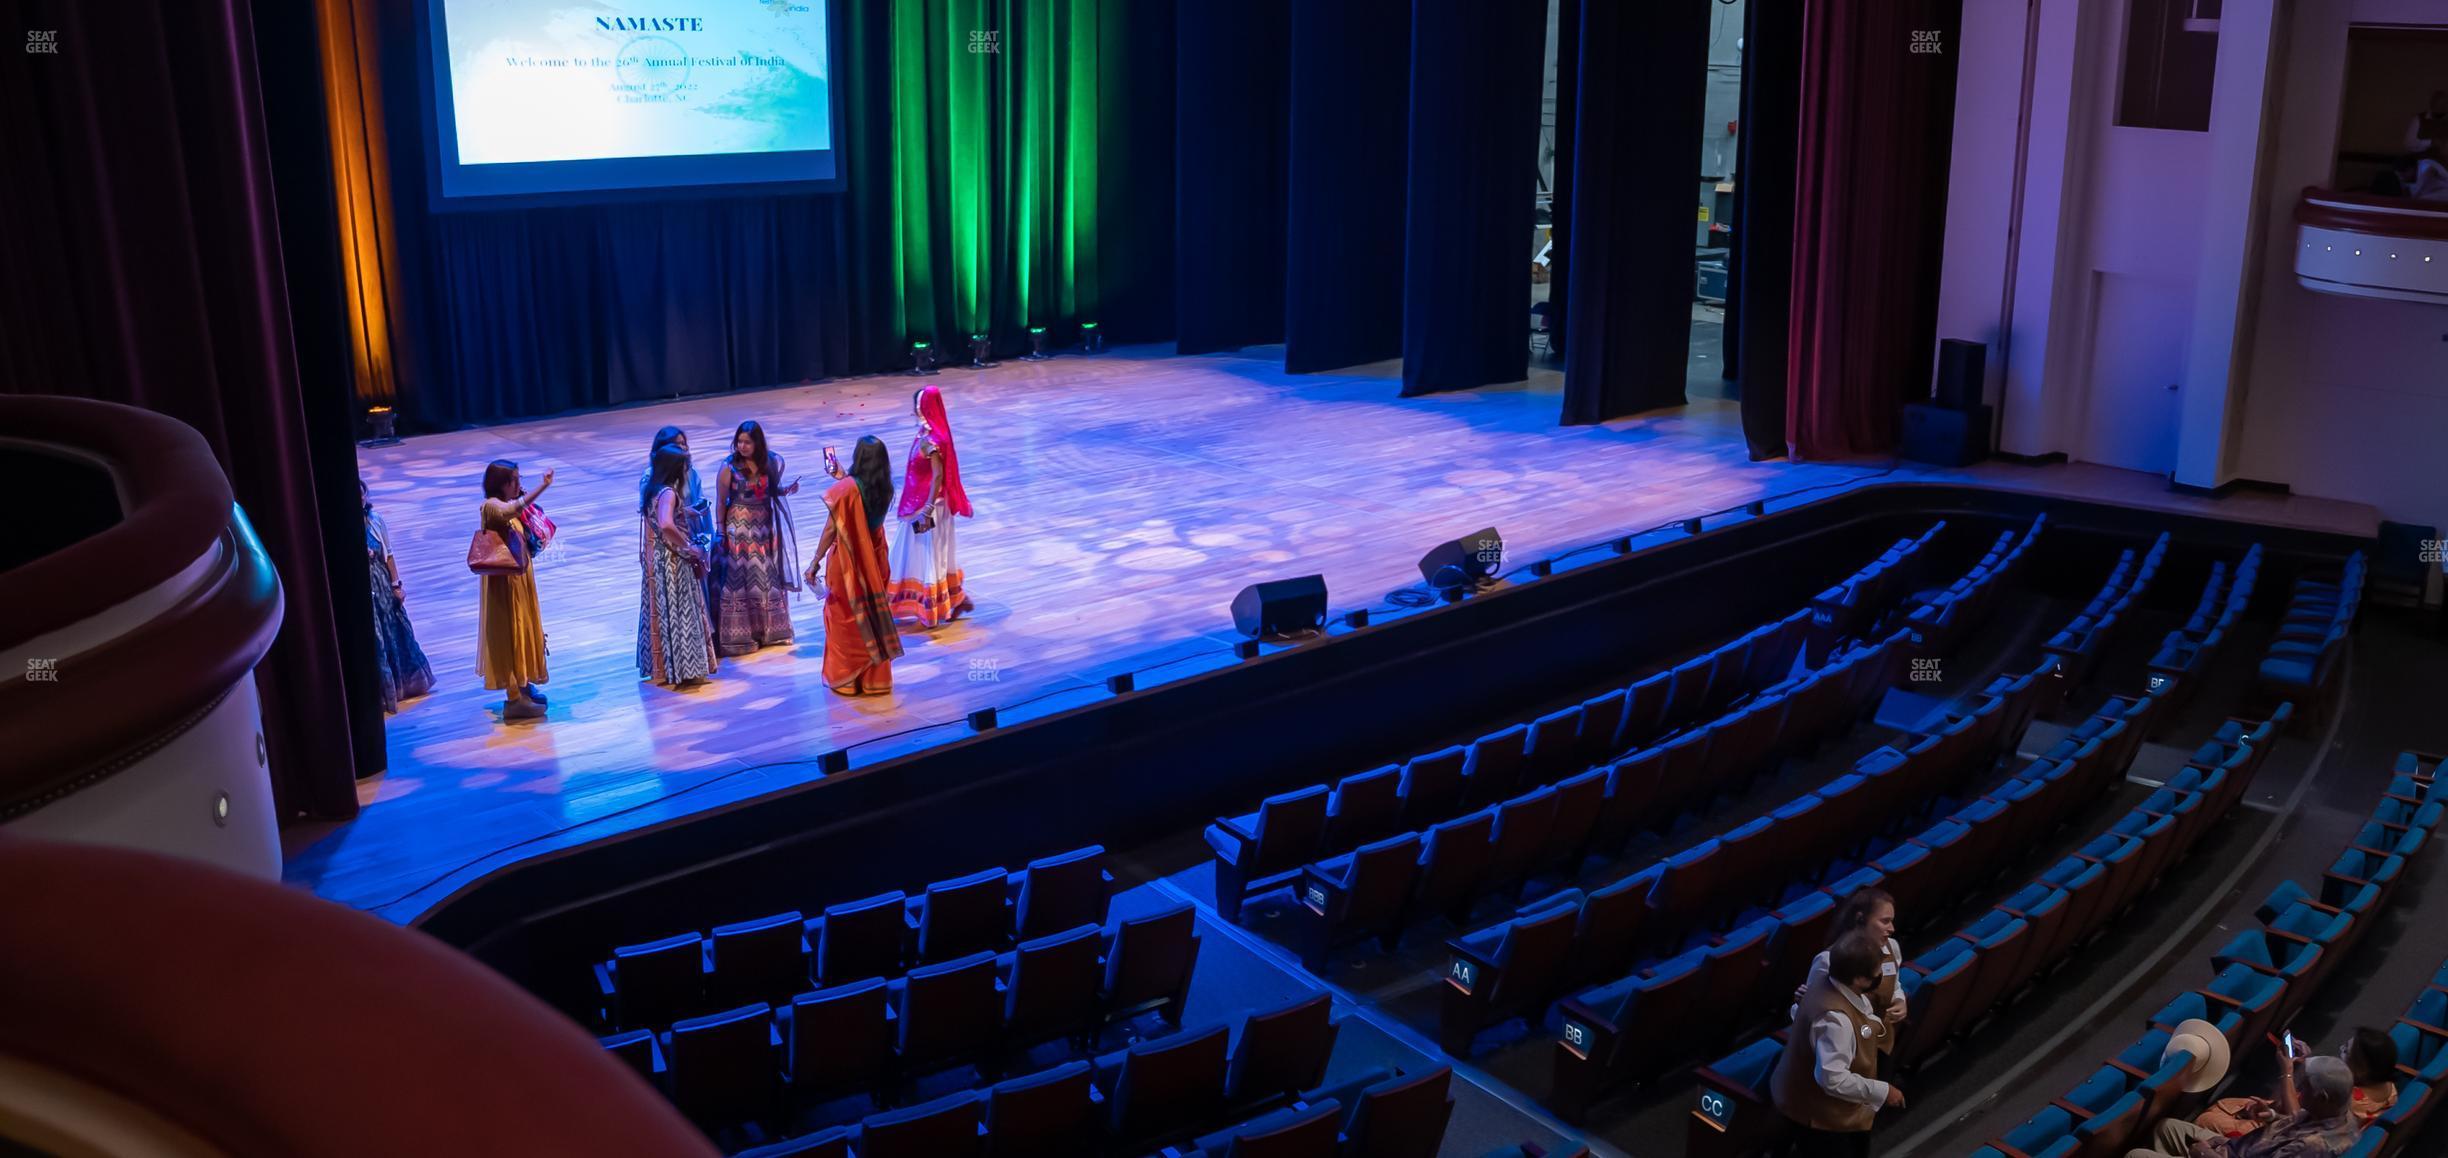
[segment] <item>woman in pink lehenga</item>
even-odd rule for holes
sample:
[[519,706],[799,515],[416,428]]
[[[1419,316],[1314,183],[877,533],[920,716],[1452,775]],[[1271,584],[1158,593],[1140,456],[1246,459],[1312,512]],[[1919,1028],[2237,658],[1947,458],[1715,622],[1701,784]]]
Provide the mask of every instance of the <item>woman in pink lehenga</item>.
[[954,549],[954,519],[974,514],[961,483],[957,453],[940,390],[931,385],[918,389],[913,398],[913,411],[921,427],[909,453],[891,556],[898,566],[889,590],[891,613],[897,623],[931,629],[974,609]]

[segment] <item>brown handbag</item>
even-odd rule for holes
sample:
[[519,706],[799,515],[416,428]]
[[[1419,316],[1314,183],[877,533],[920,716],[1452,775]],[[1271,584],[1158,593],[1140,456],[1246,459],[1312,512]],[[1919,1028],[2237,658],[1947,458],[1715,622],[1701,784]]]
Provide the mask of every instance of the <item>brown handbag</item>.
[[503,576],[516,574],[522,569],[516,554],[503,534],[491,528],[480,528],[474,533],[467,555],[467,565],[471,573],[480,576]]

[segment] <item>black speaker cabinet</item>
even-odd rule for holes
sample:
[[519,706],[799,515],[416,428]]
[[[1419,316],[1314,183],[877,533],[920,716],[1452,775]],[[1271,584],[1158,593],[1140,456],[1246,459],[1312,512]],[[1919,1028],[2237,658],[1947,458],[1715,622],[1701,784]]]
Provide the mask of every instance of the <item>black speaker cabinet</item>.
[[1943,339],[1940,344],[1935,393],[1935,404],[1948,409],[1963,411],[1983,403],[1986,344],[1960,339]]
[[1954,409],[1935,405],[1914,403],[1904,406],[1901,456],[1908,460],[1940,465],[1960,466],[1979,461],[1987,456],[1992,410],[1989,406],[1976,404],[1968,409]]
[[1419,560],[1419,569],[1423,578],[1433,583],[1438,572],[1447,565],[1459,568],[1466,578],[1476,581],[1494,573],[1503,563],[1503,541],[1497,529],[1491,527],[1436,546]]
[[1231,608],[1236,630],[1253,637],[1274,636],[1322,628],[1326,619],[1327,593],[1322,574],[1257,583],[1243,589],[1234,599]]

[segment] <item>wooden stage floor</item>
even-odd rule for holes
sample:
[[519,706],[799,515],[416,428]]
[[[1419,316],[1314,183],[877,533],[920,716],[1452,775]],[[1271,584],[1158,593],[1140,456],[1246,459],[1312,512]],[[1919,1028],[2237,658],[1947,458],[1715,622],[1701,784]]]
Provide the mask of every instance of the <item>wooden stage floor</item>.
[[[941,374],[977,516],[960,527],[962,560],[977,613],[931,634],[906,633],[892,698],[846,700],[821,684],[821,613],[797,602],[798,642],[723,662],[717,679],[684,693],[641,682],[632,661],[638,594],[634,514],[649,439],[666,423],[687,429],[706,484],[736,422],[754,417],[806,483],[799,511],[818,509],[820,448],[877,433],[900,459],[912,436],[909,377],[881,376],[710,397],[433,435],[359,452],[364,476],[391,528],[412,617],[438,685],[389,720],[390,771],[359,786],[365,812],[347,825],[299,825],[286,834],[288,881],[403,922],[475,876],[506,863],[818,778],[817,755],[850,746],[858,764],[959,736],[972,709],[1088,697],[1111,672],[1230,662],[1230,598],[1255,579],[1323,572],[1334,611],[1382,604],[1388,592],[1418,583],[1416,560],[1427,547],[1493,523],[1516,563],[1752,499],[1894,479],[1950,479],[2367,534],[2376,526],[2367,507],[2256,495],[2209,501],[2170,494],[2158,479],[2088,466],[1937,468],[1746,461],[1734,405],[1710,400],[1592,427],[1559,428],[1560,379],[1544,370],[1526,383],[1402,400],[1393,363],[1333,374],[1286,375],[1272,349],[1188,358],[1149,348]],[[557,470],[546,504],[562,531],[536,572],[552,654],[548,718],[506,726],[473,671],[474,581],[462,565],[485,461],[514,458],[530,481]]]

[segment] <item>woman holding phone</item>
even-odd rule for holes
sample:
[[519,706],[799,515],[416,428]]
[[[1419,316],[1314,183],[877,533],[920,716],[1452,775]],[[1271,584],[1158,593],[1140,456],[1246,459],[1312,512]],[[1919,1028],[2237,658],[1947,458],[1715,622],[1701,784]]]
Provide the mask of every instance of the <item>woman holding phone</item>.
[[537,719],[545,714],[544,698],[533,685],[548,682],[546,637],[541,620],[524,517],[530,507],[552,485],[553,472],[548,470],[534,491],[523,489],[517,462],[499,459],[489,464],[483,478],[484,501],[479,511],[482,529],[500,537],[516,565],[512,572],[480,575],[476,666],[486,689],[504,691],[503,720]]
[[[2182,1154],[2168,1146],[2211,1137],[2237,1138],[2256,1131],[2282,1116],[2295,1114],[2301,1109],[2293,1081],[2294,1071],[2310,1050],[2290,1033],[2272,1040],[2279,1058],[2277,1098],[2235,1097],[2221,1099],[2195,1118],[2192,1130],[2183,1129],[2181,1122],[2165,1125],[2154,1140],[2162,1153]],[[2356,1027],[2340,1051],[2353,1083],[2350,1112],[2357,1124],[2367,1128],[2397,1103],[2398,1090],[2391,1077],[2398,1062],[2398,1050],[2387,1033],[2368,1027]]]
[[822,668],[826,685],[843,696],[887,694],[891,691],[891,660],[903,653],[886,594],[890,573],[882,525],[892,500],[889,454],[883,442],[872,435],[860,438],[846,476],[832,448],[826,449],[827,472],[837,479],[824,494],[828,520],[805,578],[811,588],[822,592],[825,634]]

